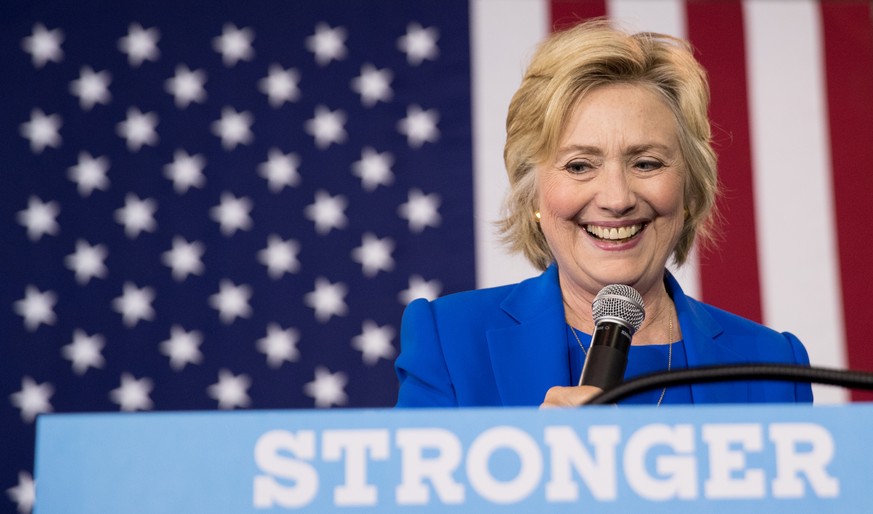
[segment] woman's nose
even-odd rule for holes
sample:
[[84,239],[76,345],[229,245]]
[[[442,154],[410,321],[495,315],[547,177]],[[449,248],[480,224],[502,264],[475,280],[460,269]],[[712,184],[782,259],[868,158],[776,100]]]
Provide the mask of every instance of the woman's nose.
[[616,216],[626,215],[633,210],[636,205],[636,197],[633,190],[632,183],[632,179],[621,165],[609,165],[600,176],[600,189],[597,193],[597,204],[598,208]]

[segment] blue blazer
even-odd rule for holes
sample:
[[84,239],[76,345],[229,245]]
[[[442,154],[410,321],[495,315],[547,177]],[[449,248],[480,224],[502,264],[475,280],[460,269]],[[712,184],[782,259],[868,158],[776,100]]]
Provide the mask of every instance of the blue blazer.
[[[549,388],[556,385],[575,385],[576,377],[571,377],[565,316],[556,265],[552,264],[542,275],[513,285],[454,294],[432,301],[419,299],[409,304],[404,313],[401,328],[401,352],[395,364],[400,384],[397,407],[539,406]],[[799,340],[790,333],[782,333],[687,297],[673,276],[665,270],[665,283],[675,305],[683,336],[689,367],[754,362],[809,364],[807,352]],[[691,385],[692,403],[812,402],[812,393],[809,383],[765,381],[746,381]]]

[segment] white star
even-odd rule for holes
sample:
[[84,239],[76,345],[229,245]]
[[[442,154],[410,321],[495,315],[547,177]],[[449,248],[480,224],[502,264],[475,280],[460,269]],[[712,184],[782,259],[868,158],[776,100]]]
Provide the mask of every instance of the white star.
[[127,116],[125,121],[117,123],[116,130],[117,135],[125,139],[129,151],[136,152],[140,150],[143,145],[156,146],[158,142],[159,138],[155,129],[159,122],[158,116],[155,112],[143,113],[136,107],[132,107],[127,110]]
[[439,39],[439,32],[436,28],[432,27],[425,29],[419,24],[414,22],[407,25],[407,31],[405,35],[398,38],[397,45],[399,50],[406,53],[408,63],[413,66],[418,66],[424,59],[435,60],[439,54],[439,49],[436,44],[437,39]]
[[389,359],[393,358],[395,354],[395,350],[392,345],[392,341],[396,333],[395,329],[390,326],[379,327],[376,323],[370,320],[365,320],[362,325],[362,333],[352,339],[352,347],[362,352],[362,359],[364,363],[371,366],[377,363],[380,358],[385,359]]
[[79,284],[85,285],[93,278],[105,278],[108,274],[108,270],[104,263],[108,253],[106,246],[100,244],[92,246],[85,240],[79,239],[76,243],[76,247],[75,252],[65,257],[65,265],[74,272],[76,280]]
[[247,391],[251,385],[251,379],[245,374],[234,376],[233,373],[226,369],[220,369],[218,382],[209,386],[207,390],[210,397],[218,401],[218,407],[222,409],[232,409],[236,407],[247,407],[252,403]]
[[58,63],[63,60],[64,53],[60,46],[64,39],[64,33],[59,29],[54,29],[50,31],[41,23],[37,23],[33,27],[32,35],[22,39],[22,49],[27,53],[31,54],[34,67],[41,68],[49,61]]
[[39,413],[51,412],[53,409],[49,401],[54,392],[54,388],[51,383],[38,384],[29,376],[22,377],[22,389],[18,392],[11,394],[10,399],[13,406],[21,409],[21,416],[24,421],[31,424]]
[[124,224],[126,236],[133,239],[139,236],[142,231],[151,232],[155,232],[157,227],[154,215],[157,209],[157,203],[154,199],[148,198],[142,201],[135,194],[126,194],[124,207],[120,208],[115,211],[115,220],[120,224]]
[[145,377],[137,380],[130,373],[124,372],[121,377],[120,387],[110,391],[109,396],[112,402],[120,405],[121,411],[151,410],[154,406],[149,394],[153,389],[153,381]]
[[251,113],[247,111],[240,113],[230,107],[224,107],[222,111],[221,119],[213,122],[211,126],[213,134],[221,138],[223,147],[227,150],[233,150],[238,144],[250,144],[254,138],[253,134],[250,129],[253,122],[253,117]]
[[190,187],[202,188],[206,181],[203,171],[206,164],[206,160],[204,156],[199,154],[192,156],[187,153],[187,151],[179,149],[174,152],[174,157],[172,162],[167,164],[163,167],[165,177],[173,181],[174,189],[178,194],[183,194],[187,192]]
[[442,284],[437,280],[426,281],[419,275],[412,275],[409,280],[409,287],[398,295],[399,301],[404,305],[408,304],[414,300],[420,298],[424,298],[430,300],[436,299],[440,294],[442,290]]
[[45,203],[36,196],[30,196],[28,200],[28,207],[24,210],[17,212],[17,218],[18,222],[27,229],[28,238],[32,241],[39,241],[43,235],[47,234],[51,235],[55,235],[59,232],[60,228],[55,218],[57,217],[60,211],[60,207],[57,202],[53,201]]
[[304,294],[304,303],[315,310],[315,318],[322,323],[326,323],[333,316],[343,316],[347,314],[348,309],[344,299],[347,293],[347,288],[344,283],[338,282],[333,284],[328,280],[322,277],[318,277],[315,282],[315,289],[311,292]]
[[329,233],[331,229],[340,229],[345,227],[347,223],[347,219],[344,213],[347,203],[345,197],[341,195],[333,196],[322,190],[318,190],[315,196],[315,202],[305,207],[304,212],[306,217],[315,223],[316,232],[322,235]]
[[387,237],[383,239],[379,239],[373,233],[365,233],[362,238],[362,245],[352,250],[352,259],[356,262],[362,264],[363,274],[368,277],[374,276],[380,271],[391,271],[394,267],[394,261],[391,255],[395,245],[392,239]]
[[62,125],[62,117],[58,114],[47,115],[40,109],[32,109],[31,114],[30,121],[22,123],[20,127],[20,132],[21,136],[29,140],[31,151],[38,154],[42,152],[47,146],[57,148],[61,145],[62,139],[59,133],[60,128]]
[[379,153],[370,147],[366,147],[362,150],[361,159],[352,164],[352,170],[353,174],[361,179],[363,189],[369,192],[374,190],[380,185],[388,186],[394,182],[394,176],[390,168],[394,162],[394,157],[390,152]]
[[268,76],[261,79],[258,83],[259,91],[267,95],[269,103],[273,108],[279,108],[286,102],[292,102],[299,99],[300,93],[298,86],[300,79],[300,73],[295,69],[291,69],[285,70],[277,64],[272,64],[269,69]]
[[109,181],[106,175],[110,166],[110,161],[106,156],[102,156],[95,158],[87,152],[83,151],[79,153],[77,165],[68,168],[68,175],[69,179],[77,184],[78,193],[84,197],[89,197],[93,190],[97,189],[105,191],[109,188]]
[[127,327],[132,328],[141,320],[151,320],[155,317],[155,312],[150,303],[155,299],[155,290],[149,287],[137,288],[136,285],[130,282],[125,282],[123,286],[123,292],[121,296],[113,299],[112,304],[114,310],[122,315],[123,322]]
[[70,93],[79,98],[81,108],[87,111],[91,110],[96,103],[107,105],[111,99],[111,95],[108,89],[109,84],[111,81],[111,74],[107,71],[95,72],[90,66],[83,66],[80,71],[80,75],[79,79],[72,81],[70,85]]
[[219,316],[222,322],[226,324],[230,324],[238,317],[251,318],[252,310],[248,302],[252,295],[251,287],[247,285],[243,285],[237,286],[227,279],[223,279],[220,283],[220,291],[210,296],[209,301],[210,306],[219,311]]
[[24,319],[24,324],[27,330],[32,332],[36,330],[41,324],[52,325],[56,322],[57,318],[54,312],[53,308],[57,301],[57,295],[52,291],[40,292],[34,285],[27,285],[24,298],[15,302],[14,307],[16,314],[21,315]]
[[226,23],[223,28],[222,35],[214,38],[212,46],[215,51],[222,54],[222,58],[223,62],[226,67],[234,67],[240,60],[249,61],[254,57],[254,51],[251,45],[255,36],[253,30],[249,28],[238,29],[234,24]]
[[424,111],[417,105],[413,105],[407,108],[407,116],[398,122],[397,128],[400,133],[407,136],[407,141],[409,146],[415,148],[419,148],[426,142],[436,142],[440,136],[440,132],[437,126],[439,118],[439,113],[434,109]]
[[201,332],[195,330],[190,332],[186,332],[183,327],[174,324],[171,328],[170,338],[160,343],[160,351],[170,359],[170,365],[173,370],[180,371],[188,364],[199,364],[203,361],[203,356],[199,348],[202,343],[203,336]]
[[304,389],[306,395],[314,398],[315,407],[326,408],[332,405],[345,405],[348,400],[344,388],[348,381],[346,375],[341,372],[332,373],[326,368],[322,366],[318,366],[315,370],[315,376],[314,381],[305,384]]
[[201,70],[191,71],[187,65],[178,65],[175,70],[175,76],[165,81],[165,91],[174,96],[176,106],[180,109],[186,108],[191,102],[204,103],[207,96],[204,85],[207,80],[207,75],[205,71]]
[[316,146],[320,149],[327,149],[332,143],[337,144],[345,142],[347,135],[343,125],[346,121],[346,114],[341,110],[331,111],[326,106],[318,105],[315,109],[314,117],[305,122],[305,128],[306,132],[314,137]]
[[82,330],[78,328],[74,330],[73,341],[69,344],[61,348],[62,356],[72,362],[72,369],[76,374],[81,376],[87,371],[89,367],[99,368],[103,368],[106,362],[100,351],[105,347],[105,340],[100,334],[96,334],[89,336]]
[[284,273],[296,273],[300,268],[300,263],[297,258],[300,248],[299,242],[293,240],[283,241],[278,235],[272,234],[268,238],[267,247],[258,252],[258,261],[267,267],[269,276],[274,279],[278,279],[282,277]]
[[180,282],[186,279],[188,275],[192,274],[197,275],[202,275],[204,271],[204,265],[201,259],[205,251],[204,245],[200,242],[196,241],[192,243],[188,243],[184,238],[177,236],[173,238],[172,249],[167,251],[162,254],[162,262],[167,266],[171,268],[173,277],[175,280]]
[[284,154],[277,148],[271,148],[268,153],[268,160],[258,165],[258,169],[259,175],[267,180],[269,189],[274,193],[279,193],[285,186],[292,187],[298,185],[300,181],[300,176],[297,169],[300,164],[300,159],[295,153]]
[[14,487],[7,489],[7,493],[12,502],[16,503],[18,512],[22,514],[30,513],[33,507],[35,500],[35,483],[30,473],[23,471],[19,471],[18,476],[18,484]]
[[293,362],[299,360],[300,354],[296,346],[300,339],[298,330],[291,328],[283,330],[277,323],[270,323],[267,328],[266,337],[262,338],[257,341],[257,350],[266,355],[268,365],[272,368],[279,368],[284,361]]
[[248,197],[236,198],[232,193],[224,192],[221,196],[220,204],[210,209],[210,217],[215,221],[219,223],[222,234],[228,237],[232,236],[237,230],[250,230],[252,226],[252,220],[249,214],[252,209],[252,202]]
[[315,34],[306,38],[306,48],[315,54],[316,61],[320,66],[324,66],[328,64],[333,60],[341,60],[345,58],[347,50],[344,44],[347,37],[345,28],[341,27],[332,28],[325,23],[321,22],[316,25]]
[[409,221],[409,231],[416,233],[421,233],[427,226],[436,227],[440,225],[441,217],[438,211],[441,201],[439,196],[435,193],[424,195],[419,189],[411,189],[408,194],[408,202],[400,205],[398,209],[399,216]]
[[352,80],[351,85],[352,90],[361,95],[361,103],[366,107],[370,107],[374,105],[379,101],[387,102],[391,100],[393,96],[393,92],[390,86],[394,74],[388,69],[379,70],[370,63],[364,63],[361,69],[361,74]]
[[144,29],[139,23],[133,23],[129,25],[128,35],[119,39],[118,45],[118,49],[122,52],[128,55],[128,59],[129,65],[135,68],[139,67],[145,60],[154,61],[158,60],[160,53],[157,47],[157,42],[160,38],[160,34],[157,28]]

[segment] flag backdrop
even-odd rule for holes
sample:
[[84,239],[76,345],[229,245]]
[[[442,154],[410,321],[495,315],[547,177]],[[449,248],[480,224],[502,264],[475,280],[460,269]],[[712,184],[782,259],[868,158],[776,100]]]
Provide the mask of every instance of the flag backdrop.
[[[506,187],[501,158],[505,109],[533,47],[548,31],[582,18],[607,15],[634,29],[660,31],[690,39],[711,76],[713,125],[724,191],[722,240],[717,249],[699,253],[680,272],[685,287],[703,300],[800,336],[816,365],[873,370],[873,354],[864,343],[873,323],[865,302],[871,278],[869,205],[873,176],[865,168],[873,159],[873,31],[870,2],[473,0],[469,2],[377,0],[111,3],[94,1],[9,1],[0,8],[0,113],[0,236],[0,442],[0,511],[27,512],[33,500],[32,463],[34,417],[45,412],[360,407],[390,407],[397,391],[392,368],[402,307],[411,299],[516,281],[534,272],[517,257],[506,256],[491,229]],[[835,403],[847,399],[842,391],[822,389],[817,398]]]

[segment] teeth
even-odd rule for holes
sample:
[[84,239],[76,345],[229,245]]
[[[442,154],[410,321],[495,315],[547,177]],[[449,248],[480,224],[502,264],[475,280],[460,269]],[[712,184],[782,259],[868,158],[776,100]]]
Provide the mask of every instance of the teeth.
[[586,230],[593,235],[601,239],[608,240],[623,240],[634,236],[641,230],[642,226],[640,223],[635,225],[616,228],[603,227],[591,225],[586,225]]

